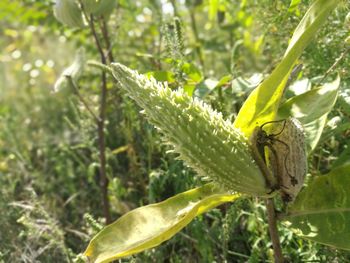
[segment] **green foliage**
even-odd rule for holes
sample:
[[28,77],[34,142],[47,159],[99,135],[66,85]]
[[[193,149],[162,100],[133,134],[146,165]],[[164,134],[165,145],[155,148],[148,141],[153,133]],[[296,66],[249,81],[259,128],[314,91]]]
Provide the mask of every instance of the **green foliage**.
[[104,228],[90,243],[84,254],[90,258],[93,262],[109,262],[112,260],[122,258],[159,245],[170,238],[179,231],[197,216],[225,202],[233,201],[239,197],[239,195],[230,195],[217,189],[210,184],[205,185],[205,186],[185,192],[170,198],[160,203],[146,206],[133,210],[122,217],[112,224]]
[[278,112],[278,118],[283,119],[289,116],[293,116],[299,120],[303,125],[305,132],[307,148],[308,152],[311,152],[316,146],[324,129],[325,121],[329,112],[332,110],[337,98],[340,83],[340,79],[338,77],[334,82],[325,84],[324,86],[318,87],[291,98],[284,103],[280,108]]
[[347,189],[350,183],[349,178],[350,165],[344,165],[332,170],[329,174],[317,176],[310,181],[305,189],[298,197],[295,203],[289,208],[286,220],[290,221],[292,227],[298,229],[303,237],[325,244],[344,249],[350,250],[350,202],[349,193]]
[[[153,79],[149,80],[121,65],[114,63],[110,70],[122,88],[126,89],[129,96],[136,101],[138,105],[142,107],[150,120],[165,136],[165,142],[174,146],[176,152],[180,153],[180,158],[183,159],[201,175],[207,176],[215,183],[227,191],[234,190],[246,193],[252,189],[250,185],[243,187],[240,180],[250,181],[238,175],[245,173],[249,176],[245,164],[249,165],[255,161],[245,159],[239,164],[232,160],[233,168],[238,171],[236,181],[229,171],[220,173],[220,169],[214,169],[206,164],[216,164],[226,153],[218,154],[218,149],[211,151],[219,145],[224,148],[230,135],[228,128],[224,131],[219,131],[224,135],[218,134],[217,130],[224,126],[214,112],[209,111],[208,106],[197,104],[196,100],[192,101],[182,90],[171,92],[169,88],[158,83]],[[238,116],[235,123],[248,137],[257,125],[273,120],[277,112],[289,75],[296,60],[317,31],[325,21],[330,11],[336,7],[336,2],[328,2],[327,6],[323,0],[315,2],[310,8],[295,31],[283,60],[269,78],[260,85],[248,98]],[[169,234],[165,231],[160,233],[153,227],[144,226],[138,220],[141,216],[134,217],[129,214],[122,218],[123,222],[136,222],[136,225],[141,227],[141,231],[134,231],[137,227],[129,228],[129,233],[133,238],[130,246],[124,247],[124,243],[118,240],[111,241],[110,235],[115,236],[120,236],[119,231],[124,230],[126,226],[115,223],[115,228],[107,227],[95,237],[87,250],[86,255],[94,261],[103,262],[138,252],[158,244],[159,242],[138,248],[135,244],[139,243],[137,236],[147,232],[147,240],[151,235],[156,241],[158,236],[168,239]],[[275,147],[277,153],[289,157],[289,161],[306,163],[306,155],[303,150],[304,142],[299,142],[303,145],[297,145],[292,141],[305,137],[301,136],[297,138],[289,137],[290,142],[277,138],[289,147],[288,151],[282,151]],[[238,146],[239,142],[243,142],[243,137],[239,137],[238,133],[232,132],[233,137],[229,141],[239,140],[232,145],[241,150],[241,154],[236,150],[230,152],[234,155],[241,156],[244,145]],[[296,191],[299,192],[306,173],[306,167],[302,166],[298,171],[303,174],[293,174],[300,182]],[[150,220],[159,219],[165,226],[164,213],[151,217],[150,215],[146,216]],[[289,187],[285,180],[289,178],[285,172],[286,179],[282,177],[280,186]],[[220,167],[224,168],[228,162],[225,157]],[[295,153],[294,148],[302,149],[303,154]],[[296,168],[298,164],[289,163],[288,168]],[[209,140],[210,130],[214,129],[214,136]],[[336,85],[332,85],[332,89],[336,91],[339,85],[339,80]],[[216,137],[223,137],[219,142],[215,142]],[[230,175],[232,182],[225,176]],[[207,148],[212,140],[214,144]],[[326,115],[331,108],[326,108]],[[286,161],[285,158],[281,158],[282,163]],[[326,97],[325,101],[329,102],[329,97]],[[192,138],[188,142],[187,137]],[[261,168],[265,164],[259,164]],[[266,176],[269,172],[263,172]],[[169,128],[175,124],[174,128]],[[238,169],[244,167],[242,171]],[[180,231],[176,227],[175,231]],[[275,170],[280,173],[279,169]]]
[[296,61],[303,51],[313,38],[317,31],[322,27],[329,15],[337,5],[339,1],[316,0],[309,9],[295,30],[288,47],[281,62],[266,80],[256,89],[251,94],[242,107],[235,121],[235,126],[242,129],[243,133],[247,136],[250,135],[255,127],[259,126],[268,121],[274,120],[277,113],[281,98],[283,94],[288,77],[291,72]]
[[[54,19],[52,1],[4,0],[0,2],[0,29],[3,34],[0,40],[0,201],[1,218],[0,262],[81,262],[83,256],[79,255],[104,224],[100,198],[98,149],[95,122],[76,92],[51,92],[62,71],[73,62],[76,51],[81,47],[85,49],[87,59],[98,60],[98,51],[88,27],[71,28]],[[171,90],[180,87],[222,113],[225,119],[234,120],[247,96],[275,66],[287,47],[291,33],[312,1],[301,1],[293,12],[288,11],[291,1],[248,0],[233,4],[229,1],[163,1],[129,1],[121,0],[107,10],[106,19],[111,48],[104,48],[106,55],[110,50],[118,61],[142,72],[148,72],[160,81],[168,81]],[[109,78],[105,131],[106,135],[107,171],[112,218],[115,219],[139,206],[160,202],[201,184],[200,180],[173,154],[166,154],[170,147],[161,145],[161,138],[139,112],[140,108],[114,86]],[[196,218],[170,240],[157,247],[119,261],[126,262],[267,262],[272,259],[271,245],[267,232],[265,209],[258,199],[239,199],[232,205],[223,205]],[[331,73],[327,75],[325,81],[331,83],[337,73],[341,78],[339,97],[332,111],[318,120],[325,129],[309,159],[309,174],[327,173],[334,167],[339,167],[348,162],[349,150],[349,56],[345,56]],[[299,93],[292,87],[286,91],[287,98],[324,86],[320,81],[327,70],[347,48],[348,25],[345,19],[349,11],[348,2],[342,1],[318,35],[302,55],[299,62],[304,65],[298,80],[313,83]],[[349,262],[350,254],[297,237],[288,226],[281,225],[279,229],[285,253],[291,262],[317,261],[322,262]],[[78,90],[93,112],[98,113],[101,78],[100,71],[86,67],[79,79]],[[180,26],[181,41],[176,40],[175,30],[166,32],[166,25],[174,25],[175,14]],[[180,47],[181,56],[172,56],[166,34],[170,34],[171,43]],[[95,17],[98,38],[103,39],[100,14]]]

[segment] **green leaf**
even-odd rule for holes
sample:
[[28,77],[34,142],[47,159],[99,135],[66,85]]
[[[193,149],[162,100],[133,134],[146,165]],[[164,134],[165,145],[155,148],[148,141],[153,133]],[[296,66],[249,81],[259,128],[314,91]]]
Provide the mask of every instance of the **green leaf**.
[[54,14],[57,20],[66,25],[72,27],[84,27],[84,23],[81,10],[80,9],[76,1],[68,0],[56,0],[56,2],[53,9],[54,9]]
[[[188,79],[192,81],[194,83],[198,83],[202,81],[203,77],[202,73],[201,72],[194,64],[190,63],[185,63],[181,66],[181,70],[187,75]],[[191,84],[190,82],[189,84]]]
[[350,142],[348,142],[347,148],[344,149],[337,158],[333,164],[332,168],[334,169],[334,168],[347,164],[349,165],[350,163]]
[[303,124],[304,131],[306,139],[305,145],[306,143],[307,152],[310,154],[316,147],[321,137],[322,133],[327,121],[327,117],[328,113],[315,120],[308,123]]
[[167,81],[169,83],[173,83],[175,81],[175,77],[174,73],[173,73],[169,71],[153,71],[151,72],[147,72],[145,75],[149,77],[152,76],[158,81],[164,82]]
[[246,92],[252,90],[258,86],[261,82],[263,79],[263,78],[262,74],[256,73],[249,77],[251,78],[246,79],[242,77],[238,77],[232,80],[232,84],[231,84],[233,92],[237,93],[242,92]]
[[217,17],[217,13],[219,9],[219,0],[209,0],[209,6],[208,13],[210,22],[211,21],[215,21],[215,20]]
[[232,79],[232,76],[230,75],[226,75],[222,77],[217,84],[215,88],[220,88],[224,86],[229,83]]
[[84,254],[93,262],[98,263],[107,262],[134,254],[156,246],[169,239],[191,222],[193,218],[223,203],[233,201],[239,197],[239,195],[231,195],[216,189],[212,184],[208,184],[201,187],[184,192],[168,199],[160,203],[148,205],[134,210],[126,214],[110,225],[106,227],[93,238],[90,243]]
[[295,96],[285,102],[280,108],[278,114],[279,118],[287,118],[288,116],[292,116],[298,119],[301,123],[305,124],[315,120],[328,113],[331,111],[336,101],[340,85],[340,78],[338,77],[334,82],[328,83],[320,87],[311,90],[297,96]]
[[249,137],[256,126],[275,119],[279,105],[284,89],[286,83],[295,63],[303,51],[313,38],[318,30],[323,26],[327,18],[340,1],[336,0],[316,0],[308,10],[296,29],[291,40],[283,59],[267,79],[260,84],[258,88],[254,90],[245,102],[240,111],[235,121],[235,127],[240,128],[245,135]]
[[196,97],[203,98],[207,96],[210,92],[216,88],[219,82],[217,80],[211,79],[206,79],[200,83],[196,86],[195,95]]
[[219,80],[219,81],[215,79],[206,79],[200,83],[196,86],[195,95],[195,96],[200,98],[204,98],[208,95],[214,90],[218,88],[220,88],[227,84],[232,80],[232,76],[231,75],[227,75],[223,77]]
[[188,96],[192,97],[194,92],[196,88],[196,85],[192,84],[184,84],[183,87],[184,90]]
[[99,16],[108,17],[113,11],[116,6],[116,0],[81,0],[81,2],[84,7],[85,12],[89,14],[94,14],[92,15]]
[[292,116],[298,119],[304,125],[307,142],[307,147],[309,152],[315,148],[319,140],[323,130],[326,120],[328,114],[332,109],[337,99],[340,83],[340,78],[338,77],[335,81],[326,84],[320,87],[311,90],[297,96],[295,96],[285,102],[280,108],[278,112],[278,119],[284,119]]
[[291,1],[288,11],[290,12],[294,12],[297,8],[301,1],[302,0],[291,0]]
[[347,114],[350,114],[350,89],[343,89],[340,94],[338,102],[343,109]]
[[88,14],[90,14],[94,12],[98,7],[100,3],[100,1],[98,0],[81,0],[81,2],[84,8],[84,11]]
[[298,234],[308,239],[324,244],[338,248],[350,250],[350,193],[349,189],[350,181],[350,163],[341,167],[335,169],[326,175],[318,176],[313,178],[306,188],[304,188],[290,208],[288,214],[285,219],[290,223],[292,228],[296,229]]
[[114,10],[117,4],[117,1],[115,0],[100,0],[97,9],[92,13],[97,16],[101,16],[106,18],[109,17]]

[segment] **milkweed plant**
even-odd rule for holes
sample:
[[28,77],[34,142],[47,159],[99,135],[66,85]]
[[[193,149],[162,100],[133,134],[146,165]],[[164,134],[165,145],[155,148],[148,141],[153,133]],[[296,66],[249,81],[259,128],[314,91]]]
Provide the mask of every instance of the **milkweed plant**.
[[[316,0],[311,5],[296,28],[283,57],[270,75],[252,92],[243,105],[233,123],[199,99],[193,98],[180,87],[175,90],[169,88],[166,82],[160,82],[116,62],[106,66],[90,63],[113,76],[116,86],[121,89],[142,108],[142,112],[162,135],[164,144],[169,145],[176,154],[206,182],[203,186],[181,193],[162,202],[141,207],[127,213],[111,224],[103,228],[90,242],[84,254],[92,263],[108,262],[135,254],[158,245],[172,237],[199,215],[221,204],[249,196],[261,197],[273,204],[273,199],[282,197],[286,207],[282,214],[277,217],[272,211],[270,234],[273,239],[274,220],[282,221],[292,227],[299,236],[342,249],[350,249],[350,193],[343,188],[350,184],[349,172],[350,166],[344,165],[331,171],[325,176],[313,176],[307,186],[303,186],[307,165],[307,155],[311,153],[320,138],[327,116],[336,101],[340,82],[339,77],[329,83],[322,83],[310,90],[287,100],[283,100],[283,94],[300,56],[338,4],[339,0]],[[84,20],[69,18],[69,14],[62,12],[58,9],[56,13],[61,20],[68,19],[68,24],[82,24]],[[276,262],[283,262],[283,256],[278,256],[278,242],[272,240]],[[331,228],[333,224],[339,227]]]

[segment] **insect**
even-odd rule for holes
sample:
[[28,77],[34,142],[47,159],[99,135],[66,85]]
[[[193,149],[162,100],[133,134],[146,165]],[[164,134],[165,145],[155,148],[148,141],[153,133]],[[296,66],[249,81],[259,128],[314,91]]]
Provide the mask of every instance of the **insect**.
[[[285,202],[293,201],[301,189],[306,173],[307,168],[305,144],[305,139],[302,126],[301,126],[300,122],[293,118],[290,118],[285,120],[268,122],[259,127],[256,127],[251,138],[251,142],[253,146],[253,153],[266,178],[267,183],[271,190],[280,190],[282,198]],[[268,134],[263,128],[267,125],[271,125],[271,133]]]

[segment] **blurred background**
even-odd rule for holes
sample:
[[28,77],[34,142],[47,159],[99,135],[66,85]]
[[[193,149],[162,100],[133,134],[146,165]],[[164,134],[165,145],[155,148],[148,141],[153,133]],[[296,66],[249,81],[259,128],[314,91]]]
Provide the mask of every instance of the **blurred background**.
[[[99,60],[99,54],[89,27],[73,28],[60,23],[53,14],[54,1],[14,0],[1,0],[0,8],[0,262],[77,262],[90,240],[104,222],[101,200],[98,137],[96,123],[76,92],[68,86],[55,89],[55,83],[65,68],[72,64],[77,53],[87,60]],[[290,8],[291,0],[143,0],[135,1],[117,0],[106,20],[112,53],[115,60],[141,72],[152,75],[160,81],[168,81],[172,88],[182,87],[191,95],[205,101],[224,114],[225,118],[233,120],[245,99],[264,77],[271,72],[283,55],[294,29],[312,1],[295,1],[295,6]],[[160,136],[139,112],[139,108],[108,80],[108,94],[106,108],[106,173],[109,181],[108,192],[111,216],[114,220],[131,209],[159,201],[202,184],[195,174],[172,154],[165,154],[167,147],[161,145]],[[259,200],[251,198],[224,205],[198,218],[173,238],[160,246],[119,262],[272,262],[272,252],[265,217],[265,207]],[[287,97],[306,91],[319,80],[349,46],[350,17],[345,0],[300,59],[303,69],[287,93]],[[341,93],[317,148],[310,159],[309,172],[314,174],[328,172],[332,166],[350,157],[350,92],[349,55],[336,66],[342,80]],[[283,224],[280,229],[284,252],[291,262],[350,262],[350,253],[333,249],[298,238]],[[86,66],[79,80],[79,93],[96,113],[99,108],[101,78],[99,70]],[[326,77],[332,80],[334,71]]]

